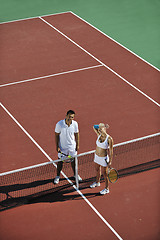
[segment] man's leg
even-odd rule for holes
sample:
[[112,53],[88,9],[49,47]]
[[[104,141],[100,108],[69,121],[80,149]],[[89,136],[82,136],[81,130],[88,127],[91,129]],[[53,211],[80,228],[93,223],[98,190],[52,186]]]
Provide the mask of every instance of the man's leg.
[[71,166],[73,170],[74,175],[75,177],[75,158],[74,161],[71,162]]
[[61,171],[63,166],[63,162],[61,160],[59,163],[58,161],[57,168],[57,176],[60,176]]
[[58,161],[57,168],[57,175],[54,180],[54,184],[58,184],[59,183],[60,175],[63,165],[63,163],[61,160],[59,163]]

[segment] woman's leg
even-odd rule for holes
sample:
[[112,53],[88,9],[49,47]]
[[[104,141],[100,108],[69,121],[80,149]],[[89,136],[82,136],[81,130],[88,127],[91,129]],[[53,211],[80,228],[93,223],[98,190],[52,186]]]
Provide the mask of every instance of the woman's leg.
[[95,163],[96,177],[96,183],[99,183],[100,182],[101,174],[101,166],[99,164]]
[[106,189],[110,188],[109,187],[109,184],[107,172],[108,172],[108,167],[102,167],[103,174],[105,182]]

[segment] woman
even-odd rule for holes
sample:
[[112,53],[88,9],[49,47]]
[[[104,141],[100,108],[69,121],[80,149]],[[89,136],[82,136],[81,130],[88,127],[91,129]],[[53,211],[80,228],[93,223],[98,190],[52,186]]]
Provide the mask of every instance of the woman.
[[109,188],[108,184],[109,184],[107,175],[108,169],[111,165],[112,160],[113,156],[113,141],[112,137],[107,134],[106,129],[109,128],[109,125],[105,125],[104,123],[99,123],[97,130],[94,126],[93,128],[95,132],[98,136],[96,143],[96,148],[94,160],[95,164],[95,169],[97,174],[96,177],[96,182],[95,182],[89,186],[92,188],[99,186],[100,186],[101,170],[102,167],[102,171],[105,181],[105,188],[99,193],[103,195],[109,193]]

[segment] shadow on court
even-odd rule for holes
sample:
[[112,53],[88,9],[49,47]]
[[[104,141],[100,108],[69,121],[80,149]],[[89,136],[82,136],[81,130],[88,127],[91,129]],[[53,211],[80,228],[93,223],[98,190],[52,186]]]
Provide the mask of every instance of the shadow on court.
[[[83,198],[77,193],[77,192],[73,185],[75,184],[74,179],[70,178],[71,181],[72,179],[72,185],[68,183],[67,183],[65,179],[61,178],[60,184],[56,185],[53,183],[53,179],[49,179],[41,181],[36,181],[28,183],[22,184],[15,184],[8,186],[0,186],[0,192],[3,196],[3,200],[1,201],[0,202],[0,212],[9,209],[24,205],[47,202],[53,203],[56,202],[61,202],[73,200],[78,200]],[[84,181],[80,184],[80,190],[81,190],[85,189],[90,187],[88,186],[93,182],[94,178],[91,178]],[[101,196],[97,193],[88,193],[83,195],[88,198],[92,198],[97,196]]]

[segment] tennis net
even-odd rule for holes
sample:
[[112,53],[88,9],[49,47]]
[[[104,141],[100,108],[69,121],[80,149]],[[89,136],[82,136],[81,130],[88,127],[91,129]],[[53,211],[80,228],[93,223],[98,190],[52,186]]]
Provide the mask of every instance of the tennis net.
[[[55,185],[53,181],[57,174],[57,163],[61,160],[56,160],[48,162],[21,169],[0,174],[0,211],[11,207],[18,206],[25,203],[30,199],[36,197],[68,188],[73,185],[79,187],[78,181],[75,182],[75,178],[73,176],[73,171],[70,164],[66,163],[63,164],[63,168],[59,184]],[[159,167],[160,165],[160,132],[149,136],[118,144],[114,144],[114,154],[112,167],[116,168],[119,172],[120,177],[127,176],[127,175]],[[76,167],[78,161],[78,169],[76,169],[76,180],[79,173],[80,177],[81,175],[82,181],[80,184],[80,188],[86,187],[90,182],[94,180],[96,175],[94,167],[94,155],[95,151],[91,151],[89,152],[83,153],[76,156]]]
[[72,185],[76,184],[76,181],[71,166],[72,165],[68,163],[64,163],[60,179],[59,184],[54,184],[54,179],[57,174],[57,163],[62,160],[56,160],[36,165],[7,172],[0,174],[0,211],[13,207],[18,206],[27,202],[31,199],[37,197],[47,194],[55,192],[71,186]]
[[[118,170],[119,174],[119,177],[123,177],[132,174],[155,168],[160,167],[160,133],[156,133],[158,134],[155,134],[140,138],[114,145],[112,167]],[[90,151],[90,152],[78,155],[78,171],[80,175],[84,181],[82,182],[87,182],[95,180],[96,176],[95,178],[94,155],[95,151]]]

